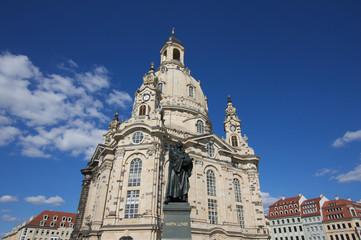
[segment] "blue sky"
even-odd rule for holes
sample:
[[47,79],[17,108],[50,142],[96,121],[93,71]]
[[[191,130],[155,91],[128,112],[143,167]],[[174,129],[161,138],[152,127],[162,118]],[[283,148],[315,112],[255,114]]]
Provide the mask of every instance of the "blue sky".
[[101,140],[117,107],[123,118],[129,118],[134,94],[153,60],[159,66],[159,51],[175,26],[175,34],[186,47],[185,64],[191,71],[192,76],[201,81],[203,90],[209,100],[209,113],[214,132],[222,137],[227,95],[231,95],[233,103],[242,122],[242,132],[248,136],[250,145],[260,157],[260,181],[265,204],[271,203],[283,195],[290,197],[302,192],[308,199],[323,194],[330,199],[335,197],[361,199],[361,5],[360,1],[194,1],[172,4],[168,1],[106,1],[6,1],[0,3],[0,234],[7,232],[14,226],[46,209],[59,211],[76,212],[80,193],[82,177],[79,170],[85,167],[94,148]]

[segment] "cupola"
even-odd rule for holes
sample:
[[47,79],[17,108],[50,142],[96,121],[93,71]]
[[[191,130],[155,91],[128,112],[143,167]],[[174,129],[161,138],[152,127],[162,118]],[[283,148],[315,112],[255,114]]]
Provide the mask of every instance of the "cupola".
[[161,65],[167,64],[168,63],[172,63],[179,64],[184,67],[184,55],[185,49],[183,46],[181,41],[174,37],[174,27],[172,30],[172,36],[170,37],[162,48],[160,52],[161,58]]

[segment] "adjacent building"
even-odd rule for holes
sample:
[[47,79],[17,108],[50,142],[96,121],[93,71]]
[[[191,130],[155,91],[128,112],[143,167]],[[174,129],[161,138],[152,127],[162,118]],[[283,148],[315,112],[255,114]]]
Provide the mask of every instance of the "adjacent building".
[[329,200],[325,197],[326,196],[320,195],[320,197],[306,200],[301,204],[301,215],[304,227],[304,231],[306,240],[326,240],[327,238],[325,230],[323,224],[323,215],[322,208],[324,204],[324,203]]
[[340,199],[336,196],[335,200],[327,201],[322,209],[323,215],[323,221],[325,226],[325,230],[329,240],[360,240],[361,238],[360,234],[361,218],[361,203],[352,202],[349,198],[348,200]]
[[119,122],[117,112],[109,126],[109,131],[105,133],[103,142],[98,145],[86,168],[81,171],[84,177],[78,209],[78,213],[72,238],[88,240],[111,239],[161,239],[163,219],[163,206],[168,169],[168,158],[170,145],[174,145],[178,141],[182,142],[186,151],[193,160],[193,168],[188,196],[188,201],[191,206],[191,232],[193,240],[218,239],[268,239],[269,235],[266,226],[259,182],[258,163],[260,159],[248,144],[248,138],[241,134],[241,122],[230,98],[225,102],[224,139],[212,132],[212,124],[208,115],[208,100],[202,90],[201,82],[193,78],[185,64],[185,49],[181,41],[175,38],[173,32],[160,51],[160,64],[157,69],[152,63],[149,70],[144,76],[140,88],[136,91],[131,116],[128,120]]
[[[361,203],[351,201],[351,199],[344,200],[337,197],[333,200],[329,200],[321,194],[319,198],[307,199],[301,196],[286,199],[283,197],[269,207],[269,212],[268,216],[270,232],[272,240],[361,240]],[[293,207],[290,206],[289,202],[294,202]],[[295,202],[298,202],[298,207],[296,208]]]
[[11,231],[5,235],[4,240],[69,240],[71,235],[76,217],[76,214],[73,213],[61,212],[45,210],[38,215],[32,218],[28,221],[20,225],[22,227],[16,227]]
[[283,197],[269,207],[269,215],[268,215],[271,238],[274,240],[305,240],[304,227],[301,219],[300,206],[307,199],[300,193],[298,197],[285,198]]

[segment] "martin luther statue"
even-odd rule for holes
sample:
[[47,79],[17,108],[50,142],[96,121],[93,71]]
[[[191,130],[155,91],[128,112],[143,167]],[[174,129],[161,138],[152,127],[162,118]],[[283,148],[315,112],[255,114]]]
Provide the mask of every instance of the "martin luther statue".
[[184,151],[182,142],[178,141],[175,146],[170,146],[169,157],[169,165],[168,180],[165,199],[165,205],[169,202],[188,202],[189,179],[188,179],[191,175],[192,170],[193,166],[192,160],[194,160]]

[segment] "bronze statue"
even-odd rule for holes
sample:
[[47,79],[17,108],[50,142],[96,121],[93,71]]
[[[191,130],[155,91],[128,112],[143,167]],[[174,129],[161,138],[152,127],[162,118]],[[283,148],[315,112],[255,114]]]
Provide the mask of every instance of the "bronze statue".
[[188,179],[191,175],[192,170],[193,166],[192,158],[190,158],[188,154],[184,151],[182,142],[178,141],[175,147],[170,145],[169,156],[169,165],[168,180],[165,199],[165,205],[169,202],[188,202],[189,179]]

